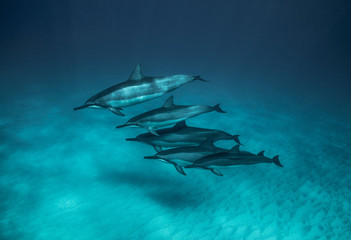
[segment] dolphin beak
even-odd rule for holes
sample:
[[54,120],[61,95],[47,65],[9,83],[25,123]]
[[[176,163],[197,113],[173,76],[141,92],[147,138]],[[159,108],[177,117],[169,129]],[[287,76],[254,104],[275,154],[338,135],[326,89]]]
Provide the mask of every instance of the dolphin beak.
[[123,125],[117,126],[115,127],[117,128],[121,128],[129,126],[130,125],[124,124]]
[[145,156],[144,159],[161,159],[159,157],[155,156]]
[[124,140],[129,141],[141,141],[137,138],[127,138]]
[[117,128],[132,127],[139,127],[139,125],[134,123],[130,123],[128,122],[124,124],[116,127]]
[[86,108],[90,106],[91,105],[84,105],[77,107],[72,110],[78,110]]

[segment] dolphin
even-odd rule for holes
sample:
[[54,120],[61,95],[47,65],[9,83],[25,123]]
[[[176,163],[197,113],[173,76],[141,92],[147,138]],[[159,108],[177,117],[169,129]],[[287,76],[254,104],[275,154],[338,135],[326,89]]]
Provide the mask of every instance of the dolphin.
[[249,165],[261,163],[273,163],[279,167],[283,167],[279,160],[279,155],[275,156],[271,159],[265,156],[264,155],[264,151],[259,152],[258,154],[254,154],[246,151],[239,151],[239,145],[235,145],[230,151],[225,151],[206,156],[198,159],[192,164],[184,167],[187,168],[198,168],[207,169],[219,176],[223,176],[218,170],[218,168],[228,168],[235,167],[241,165]]
[[162,77],[151,77],[143,75],[140,64],[138,64],[127,81],[122,82],[104,90],[88,99],[84,105],[74,108],[76,110],[87,108],[105,108],[118,115],[125,116],[121,111],[123,107],[125,107],[141,103],[161,96],[171,91],[172,91],[185,84],[197,80],[206,81],[199,76],[181,75],[174,75]]
[[223,152],[228,150],[221,148],[219,148],[213,145],[213,137],[210,137],[205,141],[198,146],[188,146],[170,149],[159,152],[153,156],[147,156],[143,158],[148,159],[156,159],[168,163],[173,164],[177,171],[182,175],[186,175],[182,167],[193,164],[197,159],[219,152]]
[[161,127],[178,123],[189,118],[191,118],[204,113],[215,111],[222,113],[226,113],[219,107],[219,103],[213,107],[205,105],[175,105],[173,102],[173,96],[170,96],[165,102],[161,108],[154,109],[150,111],[141,114],[128,120],[125,124],[115,127],[120,128],[130,126],[136,126],[140,127],[145,128],[151,133],[155,135],[159,135],[155,129]]
[[136,138],[127,138],[126,141],[134,141],[143,143],[148,144],[154,147],[157,152],[162,151],[162,147],[171,147],[194,146],[200,144],[210,137],[212,137],[214,142],[220,140],[234,140],[237,144],[242,145],[239,139],[239,135],[232,135],[226,132],[218,130],[212,129],[201,128],[193,127],[188,127],[184,119],[184,121],[179,122],[174,126],[170,128],[166,128],[157,130],[159,136],[149,133],[149,132],[138,135]]

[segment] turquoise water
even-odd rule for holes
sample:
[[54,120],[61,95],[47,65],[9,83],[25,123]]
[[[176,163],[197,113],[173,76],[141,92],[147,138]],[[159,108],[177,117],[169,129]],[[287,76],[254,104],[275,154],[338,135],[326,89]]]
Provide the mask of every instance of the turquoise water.
[[[187,168],[187,176],[179,175],[171,165],[143,158],[154,153],[153,147],[123,140],[141,133],[142,129],[115,129],[116,125],[123,123],[127,119],[115,115],[106,110],[87,109],[78,112],[71,109],[91,94],[91,90],[87,87],[77,95],[70,92],[43,94],[38,92],[12,101],[11,110],[6,104],[2,103],[1,133],[1,217],[1,239],[347,239],[351,237],[349,213],[351,209],[350,196],[350,124],[322,112],[278,99],[271,101],[250,97],[238,99],[226,90],[211,96],[190,96],[192,88],[210,88],[214,83],[200,83],[194,82],[174,93],[176,104],[202,103],[212,105],[220,101],[227,114],[211,113],[188,120],[188,125],[219,129],[240,134],[244,149],[254,152],[265,150],[267,156],[279,155],[284,168],[279,168],[272,164],[254,165],[222,170],[224,177],[218,177],[208,171]],[[133,116],[146,108],[159,107],[166,97],[125,109],[126,116]],[[230,148],[234,143],[222,141],[216,145]]]
[[[246,239],[273,240],[328,239],[343,240],[351,239],[351,195],[350,156],[351,152],[350,43],[351,4],[344,1],[310,1],[306,2],[252,1],[43,1],[19,1],[2,1],[0,8],[0,118],[0,239],[30,240],[53,239],[124,239]],[[260,164],[221,170],[223,178],[201,169],[185,169],[187,176],[180,175],[172,165],[144,158],[156,154],[151,146],[124,140],[145,132],[139,128],[115,128],[138,114],[161,106],[169,95],[174,95],[175,104],[203,104],[212,106],[219,103],[226,113],[211,112],[186,120],[189,126],[218,129],[233,134],[239,134],[243,150],[257,153],[263,150],[268,158],[279,154],[283,169],[271,164]],[[144,74],[148,76],[162,76],[176,74],[199,75],[210,82],[192,82],[160,98],[124,109],[125,117],[117,116],[107,110],[88,109],[73,111],[74,107],[81,105],[91,96],[104,89],[127,79],[136,63],[142,64]],[[215,145],[229,149],[234,145],[234,141],[218,141]]]

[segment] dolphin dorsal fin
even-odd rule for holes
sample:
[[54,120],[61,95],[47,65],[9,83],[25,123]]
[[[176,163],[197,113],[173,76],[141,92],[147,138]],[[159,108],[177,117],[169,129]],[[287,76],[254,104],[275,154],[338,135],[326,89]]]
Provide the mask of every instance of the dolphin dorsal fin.
[[208,138],[198,146],[203,147],[210,148],[212,148],[210,149],[215,148],[214,143],[213,145],[214,137],[212,136]]
[[144,76],[141,69],[141,64],[137,64],[134,69],[132,73],[129,78],[129,80],[141,80]]
[[239,149],[240,145],[236,145],[229,151],[232,152],[239,152]]
[[188,127],[187,126],[185,120],[184,120],[180,122],[179,122],[171,128],[175,129]]
[[173,107],[175,105],[173,101],[173,96],[170,96],[165,102],[162,107],[167,107],[165,108],[169,107]]
[[257,156],[264,156],[264,152],[266,151],[262,151],[258,153]]

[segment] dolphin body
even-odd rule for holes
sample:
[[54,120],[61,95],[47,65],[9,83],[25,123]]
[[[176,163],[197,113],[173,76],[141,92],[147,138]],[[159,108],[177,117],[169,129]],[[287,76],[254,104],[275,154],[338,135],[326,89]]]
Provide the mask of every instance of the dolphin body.
[[230,168],[235,167],[241,165],[249,165],[261,163],[273,163],[279,167],[283,167],[279,160],[279,155],[275,156],[271,159],[265,156],[264,155],[264,151],[259,152],[258,154],[254,154],[246,151],[239,151],[239,145],[235,145],[230,151],[226,151],[212,154],[201,158],[195,161],[190,165],[184,167],[187,168],[198,168],[207,169],[211,171],[215,174],[219,176],[223,176],[218,170],[217,168]]
[[201,114],[209,112],[216,111],[222,113],[226,113],[219,107],[219,103],[213,107],[205,105],[175,105],[173,102],[173,96],[170,96],[165,102],[161,108],[154,109],[150,111],[144,113],[130,119],[123,125],[118,126],[115,128],[120,128],[130,126],[136,126],[140,127],[145,128],[151,133],[155,135],[159,135],[155,129],[161,127],[174,124]]
[[199,76],[181,75],[176,75],[161,77],[151,77],[143,75],[140,64],[138,64],[127,81],[122,82],[104,90],[88,99],[84,105],[74,108],[76,110],[87,108],[105,108],[120,116],[125,116],[121,111],[123,107],[134,105],[159,97],[171,91],[172,91],[185,84],[197,80],[206,81]]
[[159,152],[153,156],[147,156],[143,158],[148,159],[156,159],[161,161],[167,163],[173,164],[177,171],[182,175],[186,175],[182,167],[193,164],[197,159],[219,152],[223,152],[228,150],[221,148],[219,148],[213,145],[213,137],[210,137],[205,141],[198,146],[188,146],[170,149]]
[[185,120],[178,123],[174,127],[157,130],[159,136],[149,133],[144,133],[139,135],[135,138],[127,138],[126,141],[135,141],[151,145],[158,152],[162,151],[162,146],[167,148],[172,147],[195,146],[200,144],[209,138],[212,138],[214,142],[220,140],[234,140],[238,144],[242,145],[239,140],[239,135],[231,135],[223,131],[212,129],[199,128],[195,127],[191,127],[187,126]]

